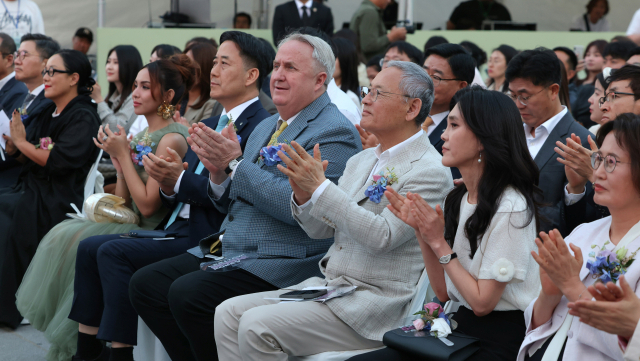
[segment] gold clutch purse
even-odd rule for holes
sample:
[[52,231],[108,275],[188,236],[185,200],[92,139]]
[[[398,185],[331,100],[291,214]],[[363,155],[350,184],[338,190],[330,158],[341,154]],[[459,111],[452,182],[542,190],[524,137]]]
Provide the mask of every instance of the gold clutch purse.
[[141,221],[134,211],[124,205],[125,201],[123,198],[107,193],[97,193],[90,196],[85,200],[82,212],[79,212],[73,203],[72,207],[76,210],[77,214],[66,214],[73,218],[88,220],[93,222],[100,223],[138,224]]

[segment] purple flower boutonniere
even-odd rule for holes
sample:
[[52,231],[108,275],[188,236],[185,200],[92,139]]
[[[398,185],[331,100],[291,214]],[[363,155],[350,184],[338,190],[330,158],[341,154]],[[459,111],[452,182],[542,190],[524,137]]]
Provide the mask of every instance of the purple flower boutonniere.
[[151,139],[148,133],[148,127],[147,129],[142,137],[134,137],[130,144],[130,152],[132,160],[134,164],[139,166],[143,166],[143,156],[148,154],[152,152],[152,147],[155,146],[155,143],[151,141]]
[[276,145],[268,145],[261,148],[260,153],[259,160],[260,164],[264,163],[265,165],[270,166],[274,166],[283,160],[277,155],[278,151],[282,150],[286,155],[286,152],[281,148],[285,144],[289,144],[289,142],[285,143],[280,143]]
[[[636,255],[640,249],[627,256],[628,250],[624,247],[621,248],[614,252],[604,248],[611,242],[607,241],[601,248],[596,245],[592,245],[591,248],[595,250],[591,252],[588,255],[594,260],[587,260],[586,267],[592,277],[605,284],[608,282],[617,282],[620,275],[624,275],[635,260]],[[595,249],[599,248],[599,252]]]
[[27,109],[25,108],[19,108],[16,110],[18,110],[22,121],[23,121],[28,118]]
[[433,302],[431,302],[424,305],[424,310],[413,314],[421,317],[415,320],[414,320],[412,325],[403,327],[402,330],[406,332],[410,332],[423,331],[430,332],[432,336],[439,337],[445,337],[452,333],[452,329],[457,328],[452,323],[448,316],[440,305]]
[[386,190],[386,187],[395,183],[399,180],[396,175],[393,171],[393,167],[390,171],[387,167],[386,171],[380,171],[377,175],[373,175],[373,184],[368,187],[365,191],[365,196],[369,197],[369,201],[370,200],[375,203],[380,203],[382,196]]

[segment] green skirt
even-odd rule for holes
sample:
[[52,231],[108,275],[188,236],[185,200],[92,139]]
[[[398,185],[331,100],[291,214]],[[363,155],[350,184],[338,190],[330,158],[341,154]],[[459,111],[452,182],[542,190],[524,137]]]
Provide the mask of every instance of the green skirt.
[[142,225],[110,223],[96,223],[88,221],[70,219],[62,222],[56,226],[42,239],[18,290],[16,303],[19,311],[38,330],[42,331],[51,345],[46,358],[50,361],[68,361],[75,354],[77,341],[78,323],[68,319],[74,294],[74,283],[76,256],[78,245],[82,240],[92,236],[112,234],[127,233],[131,230],[143,228],[152,229],[156,226],[143,221]]

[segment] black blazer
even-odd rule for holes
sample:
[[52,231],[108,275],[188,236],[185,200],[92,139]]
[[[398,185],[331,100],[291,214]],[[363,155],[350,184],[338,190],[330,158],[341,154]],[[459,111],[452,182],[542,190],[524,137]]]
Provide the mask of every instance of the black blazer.
[[0,91],[0,105],[10,119],[14,109],[20,107],[28,92],[28,90],[25,84],[15,79],[15,77],[9,80],[2,88]]
[[[429,139],[434,148],[442,155],[442,149],[444,142],[441,138],[442,133],[444,132],[447,126],[447,117],[445,117],[436,127],[429,136]],[[461,178],[461,174],[457,168],[450,168],[451,170],[452,176],[454,180]]]
[[564,165],[557,161],[558,155],[554,149],[558,140],[566,144],[566,138],[570,137],[572,133],[580,137],[583,146],[589,149],[587,136],[595,137],[588,130],[575,121],[570,112],[567,112],[565,116],[560,120],[549,135],[542,147],[534,159],[540,171],[539,180],[539,187],[542,189],[544,197],[543,201],[547,206],[543,207],[540,212],[546,219],[541,219],[541,230],[546,232],[554,228],[558,228],[565,237],[561,223],[560,210],[564,202],[564,188],[568,182],[565,174]]
[[[205,167],[200,175],[195,174],[195,170],[200,162],[197,155],[189,148],[183,160],[189,164],[187,171],[183,174],[178,192],[174,201],[171,202],[161,195],[162,201],[170,210],[156,229],[163,229],[171,216],[175,206],[180,202],[190,204],[188,235],[194,247],[202,239],[209,235],[217,233],[226,215],[219,212],[213,204],[208,194],[209,172]],[[238,132],[241,137],[241,147],[243,151],[247,140],[251,133],[260,122],[271,115],[263,108],[260,102],[256,101],[244,110],[235,122]],[[215,129],[218,123],[219,116],[200,121],[209,127]]]
[[286,35],[289,30],[300,28],[306,26],[318,29],[324,32],[330,37],[333,35],[334,26],[332,13],[330,8],[322,4],[317,3],[314,1],[310,1],[306,4],[311,6],[311,14],[307,23],[303,22],[294,0],[280,5],[275,8],[272,27],[274,44],[277,44]]

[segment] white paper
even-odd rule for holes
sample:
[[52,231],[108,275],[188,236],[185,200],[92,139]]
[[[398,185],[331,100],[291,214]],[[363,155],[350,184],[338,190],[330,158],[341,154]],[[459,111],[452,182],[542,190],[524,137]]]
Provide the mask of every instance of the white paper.
[[[10,136],[10,119],[9,119],[4,111],[0,111],[0,135],[5,134],[5,135]],[[0,145],[2,149],[6,149],[6,140],[2,137],[0,136]]]

